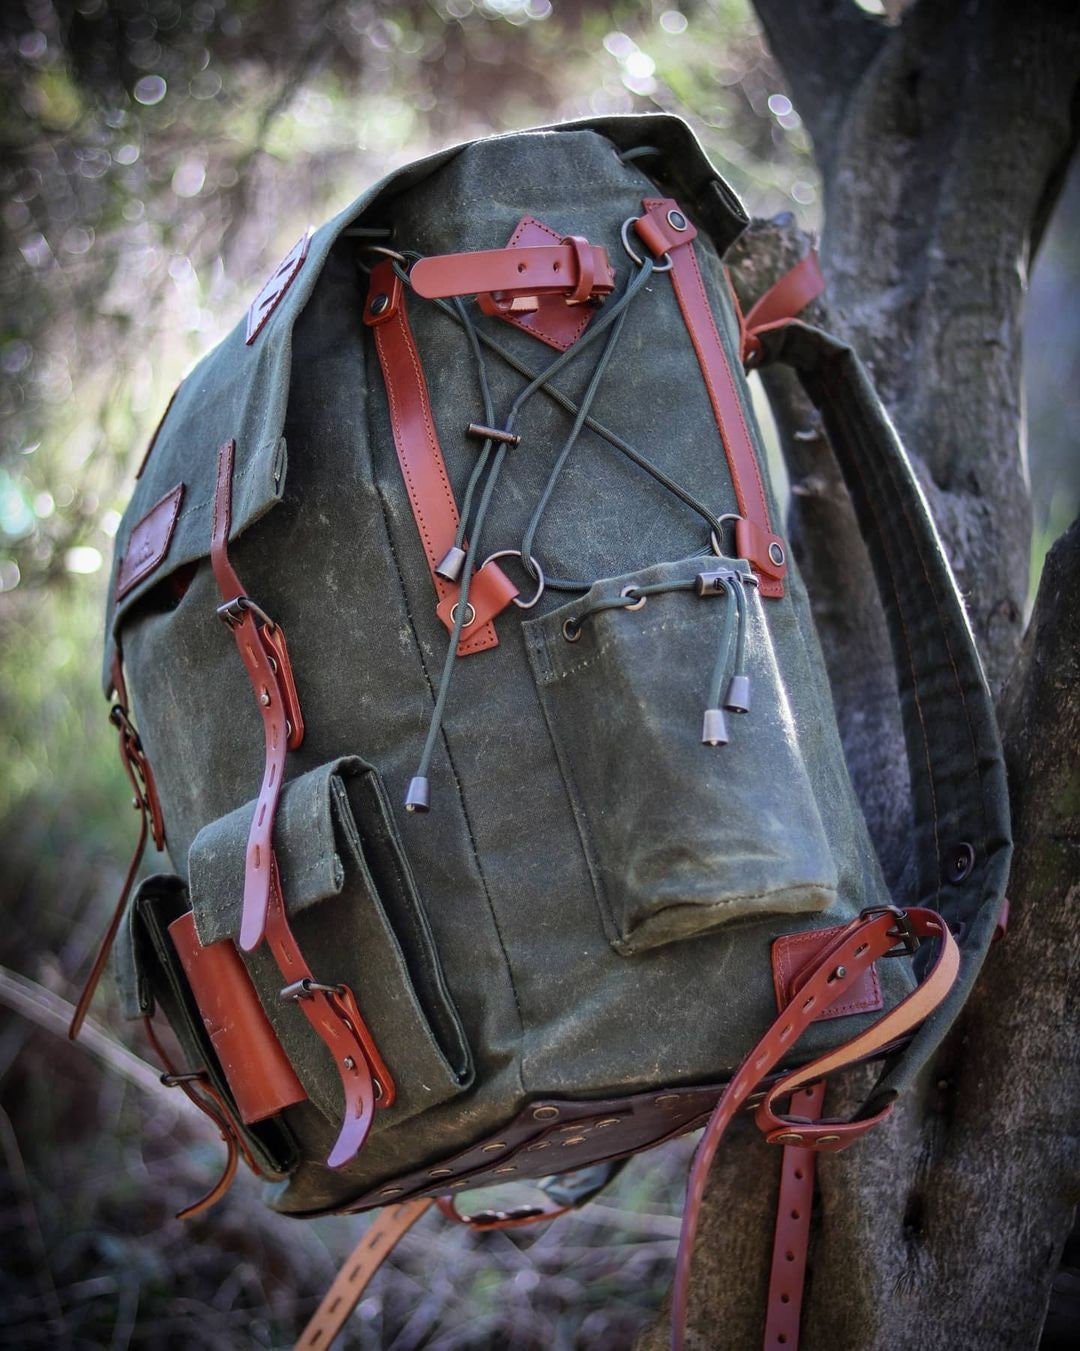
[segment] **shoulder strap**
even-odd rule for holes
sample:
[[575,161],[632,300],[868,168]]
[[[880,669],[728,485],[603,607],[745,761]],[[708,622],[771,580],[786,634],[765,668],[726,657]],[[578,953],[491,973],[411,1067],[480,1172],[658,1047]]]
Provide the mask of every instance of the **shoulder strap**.
[[961,953],[960,971],[953,988],[877,1085],[876,1105],[893,1098],[907,1085],[941,1040],[965,1000],[993,936],[1004,895],[1011,852],[1010,822],[1003,756],[991,698],[960,595],[912,466],[860,360],[848,345],[794,319],[756,327],[763,361],[789,365],[820,412],[852,499],[883,603],[896,667],[913,794],[918,895],[903,902],[939,911],[957,934]]

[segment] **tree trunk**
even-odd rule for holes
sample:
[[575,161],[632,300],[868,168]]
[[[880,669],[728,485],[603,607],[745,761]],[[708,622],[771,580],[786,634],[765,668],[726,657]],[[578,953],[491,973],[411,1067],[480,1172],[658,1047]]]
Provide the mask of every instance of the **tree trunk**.
[[[893,26],[872,19],[847,0],[755,0],[766,36],[815,144],[826,197],[821,256],[829,287],[825,322],[862,354],[912,455],[952,560],[1000,710],[1009,766],[1016,843],[1008,940],[993,949],[971,1002],[916,1093],[858,1147],[822,1160],[801,1340],[806,1351],[920,1351],[1035,1347],[1080,1188],[1075,1129],[1080,1113],[1075,1004],[1080,888],[1080,524],[1051,551],[1026,637],[1023,630],[1030,538],[1021,395],[1021,320],[1026,273],[1075,144],[1080,68],[1080,21],[1074,3],[920,0]],[[790,378],[779,372],[766,376],[792,480],[792,538],[814,601],[848,761],[891,885],[902,887],[910,840],[908,784],[891,655],[868,565],[838,473],[821,454],[819,424]],[[688,1343],[737,1351],[761,1345],[779,1159],[742,1122],[715,1167],[694,1257]],[[760,224],[735,264],[737,287],[751,298],[790,265],[801,247],[792,229]],[[860,1070],[829,1096],[830,1115],[858,1105],[872,1076]],[[666,1344],[662,1321],[639,1342],[643,1351]]]

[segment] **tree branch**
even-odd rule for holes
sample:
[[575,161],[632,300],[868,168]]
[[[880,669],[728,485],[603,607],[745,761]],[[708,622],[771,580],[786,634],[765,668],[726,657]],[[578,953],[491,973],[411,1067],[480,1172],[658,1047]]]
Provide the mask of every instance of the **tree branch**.
[[820,157],[836,142],[835,129],[844,116],[847,100],[889,35],[887,26],[858,9],[850,0],[811,0],[793,5],[789,0],[752,0],[769,47],[785,77],[795,105],[814,140]]

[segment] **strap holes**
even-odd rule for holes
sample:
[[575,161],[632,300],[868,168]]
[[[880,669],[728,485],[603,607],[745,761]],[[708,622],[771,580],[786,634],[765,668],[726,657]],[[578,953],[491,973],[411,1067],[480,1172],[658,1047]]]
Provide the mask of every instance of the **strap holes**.
[[553,262],[553,271],[557,273],[561,270],[561,261],[557,260]]
[[786,1293],[782,1293],[780,1296],[780,1301],[782,1304],[786,1304],[790,1303],[790,1296]]
[[798,1221],[800,1218],[800,1213],[798,1209],[793,1209],[790,1213],[790,1218],[794,1221]]
[[785,1334],[782,1333],[777,1335],[777,1340],[779,1344],[786,1344],[787,1338]]
[[810,995],[803,1003],[802,1008],[805,1010],[811,1008],[816,1001],[816,996]]
[[791,1034],[793,1030],[793,1024],[789,1023],[779,1032],[779,1040],[786,1040]]
[[527,267],[526,263],[520,261],[517,266],[517,270],[520,275],[525,272]]
[[[332,1314],[337,1310],[341,1303],[341,1299],[339,1296],[329,1305],[328,1312]],[[348,1280],[351,1282],[355,1280],[358,1272],[360,1268],[355,1268],[349,1275]]]
[[793,1251],[789,1250],[785,1252],[785,1260],[788,1262],[794,1262],[796,1259],[796,1255]]
[[765,1054],[761,1054],[754,1063],[754,1068],[757,1070],[763,1069],[767,1063],[769,1057]]
[[855,949],[854,956],[857,957],[863,954],[868,948],[868,943],[864,942]]
[[794,1172],[794,1178],[799,1181],[803,1180],[804,1174],[802,1169],[796,1169]]

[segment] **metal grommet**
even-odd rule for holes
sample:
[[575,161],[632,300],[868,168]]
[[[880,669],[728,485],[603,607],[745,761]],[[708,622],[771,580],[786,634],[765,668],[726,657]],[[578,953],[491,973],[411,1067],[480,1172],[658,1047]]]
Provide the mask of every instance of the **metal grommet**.
[[389,297],[385,293],[382,293],[372,298],[369,304],[369,311],[372,315],[377,316],[385,312],[389,305]]
[[481,569],[494,560],[506,557],[513,557],[520,560],[528,573],[537,580],[537,589],[531,600],[523,601],[517,597],[513,597],[513,602],[516,607],[525,610],[533,608],[540,601],[545,589],[545,579],[543,571],[538,561],[530,554],[526,565],[525,557],[520,550],[507,549],[494,552],[487,557],[481,565]]
[[553,1106],[538,1106],[533,1110],[532,1115],[533,1119],[539,1121],[545,1121],[557,1119],[560,1114],[559,1109]]
[[771,1138],[771,1143],[778,1144],[801,1144],[803,1141],[803,1135],[793,1132],[787,1132],[782,1134],[776,1135]]
[[508,1174],[517,1171],[516,1166],[514,1165],[507,1165],[495,1169],[494,1173],[498,1175],[501,1174]]
[[391,1186],[383,1189],[379,1192],[379,1195],[385,1197],[389,1197],[403,1194],[404,1188]]
[[602,1129],[619,1124],[619,1119],[610,1117],[597,1121],[595,1124],[595,1129]]
[[[634,251],[629,242],[628,233],[629,227],[638,219],[630,215],[624,222],[621,228],[621,237],[624,248],[631,260],[639,267],[643,266],[643,259]],[[671,271],[673,264],[670,255],[665,253],[662,257],[667,259],[666,263],[662,264],[658,262],[654,264],[653,271],[659,273]]]
[[482,1146],[481,1152],[487,1153],[497,1151],[501,1151],[506,1149],[507,1145],[505,1141],[498,1141],[494,1142],[490,1142]]
[[778,543],[774,541],[769,545],[768,550],[769,559],[775,566],[779,567],[784,565],[786,556],[783,547]]
[[585,1142],[587,1138],[585,1135],[575,1135],[567,1138],[561,1142],[563,1147],[575,1146]]
[[842,1138],[839,1134],[825,1134],[817,1137],[813,1143],[820,1145],[837,1142]]
[[453,1170],[449,1168],[441,1167],[437,1168],[429,1169],[429,1177],[435,1178],[448,1176],[452,1176]]
[[672,209],[667,214],[667,223],[674,229],[679,232],[683,232],[687,230],[688,226],[688,222],[685,216],[679,211]]
[[[644,607],[648,598],[646,594],[640,594],[634,602],[623,607],[627,612],[640,610]],[[631,585],[623,588],[619,596],[626,597],[637,592],[637,588]]]
[[971,844],[964,842],[953,847],[948,854],[945,867],[946,876],[951,883],[958,884],[966,880],[973,870],[975,863],[975,850]]
[[562,633],[565,640],[572,643],[579,641],[581,634],[581,628],[579,622],[572,618],[568,618],[562,625]]
[[[468,628],[474,623],[476,616],[475,609],[471,603],[466,602],[466,618],[462,626],[464,628]],[[458,615],[459,603],[455,603],[450,612],[450,619],[452,624],[456,624]]]
[[680,1100],[680,1095],[676,1094],[663,1094],[654,1099],[654,1106],[660,1107],[673,1105]]

